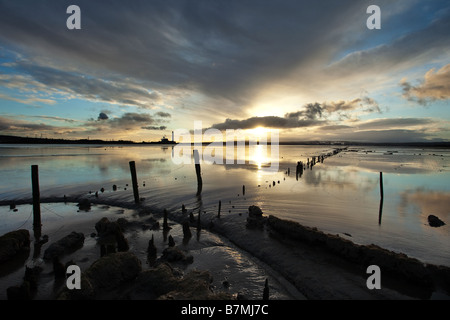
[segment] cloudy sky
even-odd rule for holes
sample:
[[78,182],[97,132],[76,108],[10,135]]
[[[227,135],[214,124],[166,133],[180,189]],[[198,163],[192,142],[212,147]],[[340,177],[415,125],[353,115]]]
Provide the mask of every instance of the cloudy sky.
[[[177,129],[193,130],[195,121],[202,121],[203,128],[257,130],[279,130],[280,140],[339,140],[404,142],[450,140],[450,5],[449,1],[391,0],[322,0],[314,1],[292,0],[162,0],[130,1],[0,0],[0,134],[65,138],[125,139],[139,141],[157,140]],[[369,30],[366,26],[368,6],[373,4],[381,7],[381,30]],[[77,4],[81,10],[81,30],[69,30],[66,25],[68,6]]]

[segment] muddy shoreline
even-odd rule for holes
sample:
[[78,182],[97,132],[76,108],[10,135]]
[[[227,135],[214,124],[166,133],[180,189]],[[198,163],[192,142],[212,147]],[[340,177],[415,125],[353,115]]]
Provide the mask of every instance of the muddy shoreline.
[[[180,211],[167,213],[170,220],[180,224],[194,217],[190,228],[200,227],[212,233],[224,237],[241,250],[254,257],[258,264],[273,271],[281,281],[289,282],[306,299],[423,299],[450,298],[450,268],[423,263],[419,260],[372,245],[359,245],[338,235],[326,234],[319,230],[303,226],[295,222],[279,219],[272,215],[262,215],[256,218],[249,217],[249,212],[217,217],[216,213],[208,212],[195,213],[191,210],[182,211],[180,205]],[[88,198],[92,204],[117,206],[137,210],[138,212],[149,211],[156,217],[163,218],[163,211],[143,202],[139,205],[112,199]],[[382,288],[378,290],[369,290],[366,285],[367,274],[365,269],[372,264],[379,265],[382,271]],[[78,196],[69,198],[42,199],[42,202],[76,202],[87,197]],[[26,200],[15,200],[16,204],[31,203]],[[9,204],[4,201],[0,205]],[[200,215],[200,223],[196,220]]]

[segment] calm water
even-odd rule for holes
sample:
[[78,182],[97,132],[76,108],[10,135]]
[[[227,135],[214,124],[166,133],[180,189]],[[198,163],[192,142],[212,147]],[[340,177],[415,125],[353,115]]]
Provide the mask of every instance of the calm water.
[[[133,202],[129,161],[136,161],[140,196],[145,198],[145,204],[174,211],[180,210],[183,203],[190,210],[216,212],[218,201],[222,200],[222,215],[245,214],[249,205],[259,205],[265,213],[296,221],[329,233],[338,234],[357,243],[366,244],[374,243],[391,250],[402,252],[427,262],[450,266],[450,169],[450,149],[428,149],[377,147],[352,147],[315,165],[312,170],[308,169],[297,179],[295,173],[296,161],[307,162],[308,158],[334,151],[332,146],[279,146],[279,169],[274,172],[267,170],[276,154],[269,154],[260,146],[222,150],[223,155],[234,160],[234,164],[220,164],[202,163],[203,191],[201,197],[196,196],[197,187],[194,164],[174,163],[173,158],[177,158],[180,153],[171,147],[151,146],[90,146],[0,145],[0,200],[31,199],[31,165],[39,165],[41,197],[61,197],[67,195],[93,194],[99,190],[99,197],[126,202]],[[0,234],[20,227],[29,216],[29,212],[14,212],[4,205],[0,210]],[[427,217],[431,213],[441,218],[447,225],[436,229],[428,226]],[[379,223],[380,189],[379,172],[383,172],[384,200],[381,223]],[[116,192],[111,188],[114,184],[118,187]],[[246,192],[242,194],[243,184]],[[215,156],[221,155],[216,151]]]

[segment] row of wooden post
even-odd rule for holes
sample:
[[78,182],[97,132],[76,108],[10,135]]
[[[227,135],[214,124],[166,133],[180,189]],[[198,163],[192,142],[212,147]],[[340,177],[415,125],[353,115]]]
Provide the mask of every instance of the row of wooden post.
[[[41,233],[41,228],[42,224],[41,221],[40,198],[39,178],[39,174],[38,165],[32,165],[31,168],[32,187],[33,207],[33,226],[36,238],[39,238]],[[135,161],[130,161],[129,164],[132,181],[132,183],[134,198],[136,204],[140,204],[140,200],[138,188],[138,184]],[[199,154],[197,150],[194,150],[194,155],[195,167],[197,178],[197,195],[200,195],[202,190],[202,185],[201,170],[199,160]],[[220,206],[219,208],[219,216],[220,214]]]
[[[38,165],[32,165],[31,168],[32,186],[33,208],[33,227],[36,238],[39,238],[41,234],[41,227],[42,225],[41,220],[40,199],[39,178]],[[133,191],[134,195],[135,203],[138,204],[140,202],[136,170],[135,161],[130,161],[129,163],[132,180]],[[197,191],[197,195],[201,194],[202,186],[202,182],[198,151],[194,149],[194,156],[197,179],[198,184]],[[383,180],[383,175],[380,171],[380,194],[379,217],[379,224],[381,224],[382,212],[384,199]],[[220,217],[221,209],[221,201],[219,201],[218,212],[218,217]],[[297,167],[297,174],[298,176],[299,167],[303,168],[300,161]],[[243,185],[242,193],[245,195],[245,185]]]

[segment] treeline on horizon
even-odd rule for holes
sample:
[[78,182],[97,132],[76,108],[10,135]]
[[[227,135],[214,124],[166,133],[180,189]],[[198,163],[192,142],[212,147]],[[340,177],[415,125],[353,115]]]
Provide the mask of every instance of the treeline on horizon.
[[[154,144],[162,143],[160,141],[138,142],[127,140],[113,140],[89,139],[66,139],[22,137],[16,136],[0,135],[0,144],[100,144],[107,145],[122,144],[131,145]],[[369,146],[396,146],[439,147],[450,148],[450,142],[441,141],[419,142],[369,142],[347,141],[280,141],[279,145],[320,145]],[[212,143],[210,142],[204,142],[201,144],[206,145]],[[246,141],[244,142],[247,144],[250,142]],[[270,145],[270,142],[266,143]]]

